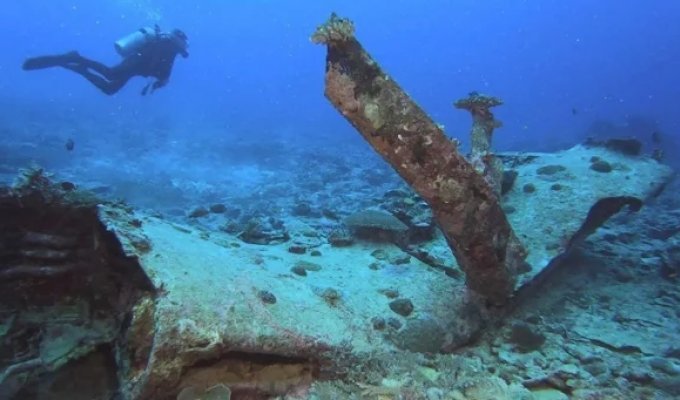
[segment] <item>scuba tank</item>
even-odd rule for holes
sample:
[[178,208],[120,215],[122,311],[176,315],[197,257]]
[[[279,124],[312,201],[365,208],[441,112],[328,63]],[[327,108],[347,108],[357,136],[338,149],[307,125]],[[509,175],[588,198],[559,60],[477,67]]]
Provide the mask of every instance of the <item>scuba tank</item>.
[[155,38],[158,33],[158,28],[144,27],[114,42],[114,46],[116,50],[122,57],[126,57],[136,52],[140,49],[147,43]]

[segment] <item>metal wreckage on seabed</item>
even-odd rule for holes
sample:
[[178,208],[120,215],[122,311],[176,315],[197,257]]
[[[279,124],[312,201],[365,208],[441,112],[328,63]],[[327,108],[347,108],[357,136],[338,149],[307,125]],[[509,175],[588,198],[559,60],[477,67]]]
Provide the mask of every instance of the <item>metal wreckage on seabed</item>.
[[[333,16],[313,34],[312,41],[327,46],[326,97],[431,208],[436,221],[466,280],[445,279],[446,269],[422,268],[406,282],[375,282],[375,290],[341,294],[325,288],[319,296],[301,297],[295,294],[311,290],[303,280],[282,281],[280,271],[263,268],[242,270],[234,254],[249,248],[224,245],[237,239],[205,234],[139,212],[121,203],[101,202],[67,184],[54,183],[40,170],[28,170],[19,184],[0,193],[0,398],[64,398],[177,399],[267,398],[303,390],[315,381],[342,378],[359,380],[366,370],[400,351],[429,353],[448,352],[466,344],[492,320],[503,318],[526,291],[537,290],[559,264],[561,256],[623,207],[638,210],[645,200],[661,191],[673,172],[650,158],[610,150],[607,146],[581,146],[559,153],[494,154],[491,150],[492,132],[500,125],[490,110],[501,100],[474,92],[454,105],[472,113],[472,155],[463,157],[453,142],[374,61],[355,37],[352,22]],[[354,279],[342,264],[350,265],[362,256],[329,246],[324,252],[335,253],[336,265],[328,265],[328,288]],[[406,317],[418,306],[417,317],[396,321],[404,327],[387,334],[376,318],[387,306]],[[427,254],[404,247],[425,264],[433,265]],[[606,173],[616,166],[625,166],[625,173]],[[378,302],[374,294],[381,291],[385,294]],[[377,398],[392,398],[375,392]]]

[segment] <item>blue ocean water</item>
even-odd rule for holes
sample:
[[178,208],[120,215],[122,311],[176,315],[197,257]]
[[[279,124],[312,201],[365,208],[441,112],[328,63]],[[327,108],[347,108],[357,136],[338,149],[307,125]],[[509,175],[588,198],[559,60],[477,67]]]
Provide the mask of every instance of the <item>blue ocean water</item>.
[[[355,22],[357,38],[387,73],[452,137],[469,149],[470,115],[451,105],[472,91],[500,97],[505,103],[493,111],[503,125],[493,133],[497,151],[552,152],[567,149],[592,136],[596,141],[622,137],[639,139],[646,155],[659,148],[664,162],[678,169],[680,157],[680,2],[668,0],[634,1],[499,1],[450,0],[412,1],[288,1],[52,0],[27,0],[3,4],[0,15],[3,50],[0,54],[0,184],[11,183],[23,167],[42,166],[58,182],[67,181],[109,199],[121,199],[155,217],[208,232],[233,235],[232,248],[256,219],[264,237],[249,237],[257,244],[282,245],[284,255],[303,250],[288,247],[289,233],[302,220],[326,242],[346,216],[405,195],[405,184],[324,97],[325,47],[310,43],[310,34],[334,12]],[[670,184],[658,203],[650,203],[638,226],[609,228],[599,236],[605,247],[587,248],[601,257],[593,264],[635,259],[645,266],[641,272],[592,272],[589,262],[579,263],[567,286],[598,278],[605,287],[639,278],[641,298],[660,298],[664,321],[634,320],[643,326],[676,327],[677,284],[679,215],[678,183]],[[178,27],[189,36],[189,58],[176,58],[168,85],[142,97],[141,92],[150,79],[133,78],[114,96],[105,95],[79,75],[60,67],[28,72],[20,68],[26,58],[74,51],[112,66],[121,61],[112,43],[138,29],[158,24],[165,32]],[[680,393],[678,349],[664,333],[664,352],[634,354],[652,373],[625,370],[623,361],[599,353],[580,357],[593,387],[608,388],[605,378],[590,370],[593,364],[619,365],[609,379],[628,380],[609,385],[618,389],[658,382],[649,398],[672,398]],[[365,275],[378,268],[384,280],[418,279],[419,269],[368,246],[360,248],[378,260]],[[582,295],[560,287],[554,292],[573,296],[561,310],[580,303],[588,312],[610,302],[614,290]],[[280,253],[252,255],[252,266],[278,265]],[[614,316],[594,313],[593,320],[610,318],[627,325],[632,317],[611,311]],[[627,343],[614,350],[608,341],[598,349],[629,355]],[[507,357],[502,362],[533,365],[533,359]],[[343,294],[314,289],[328,300],[342,298]],[[313,275],[317,271],[307,264],[295,273]],[[549,316],[554,305],[550,299],[542,312]],[[542,329],[559,338],[560,329]],[[1,370],[0,389],[9,372]]]
[[[546,149],[566,146],[581,138],[593,121],[604,120],[620,125],[637,116],[653,121],[667,135],[676,135],[680,127],[674,108],[680,80],[677,39],[680,29],[676,23],[680,8],[676,2],[658,0],[642,5],[637,2],[573,2],[431,1],[423,4],[409,1],[369,4],[335,1],[321,3],[260,1],[247,2],[115,1],[96,2],[31,0],[2,6],[4,48],[0,59],[2,96],[9,102],[25,102],[48,109],[54,104],[69,108],[74,116],[95,114],[121,123],[154,114],[196,131],[215,124],[237,135],[264,134],[270,130],[308,137],[323,132],[352,137],[352,131],[322,98],[324,48],[309,44],[309,35],[333,10],[356,21],[359,38],[388,72],[439,122],[445,125],[450,134],[465,140],[468,116],[451,108],[451,101],[473,90],[500,96],[507,102],[497,113],[505,125],[495,141],[502,148],[526,149],[529,145]],[[26,57],[74,50],[111,64],[120,61],[112,46],[113,41],[140,27],[157,23],[163,28],[181,27],[190,37],[191,58],[177,61],[169,86],[148,99],[138,96],[144,81],[133,81],[115,98],[104,97],[76,75],[58,70],[28,74],[18,68]],[[645,140],[646,132],[632,132]]]

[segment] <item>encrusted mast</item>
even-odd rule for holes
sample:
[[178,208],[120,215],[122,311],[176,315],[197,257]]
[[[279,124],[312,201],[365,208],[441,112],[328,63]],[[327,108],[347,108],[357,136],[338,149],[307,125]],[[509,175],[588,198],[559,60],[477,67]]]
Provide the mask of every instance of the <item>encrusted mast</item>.
[[459,153],[456,146],[426,114],[378,65],[355,38],[353,22],[333,14],[325,24],[319,27],[312,37],[312,42],[327,45],[327,59],[325,81],[325,95],[375,149],[429,204],[460,266],[466,274],[468,287],[493,304],[503,304],[512,294],[515,287],[516,273],[526,254],[524,248],[514,233],[500,205],[495,190],[467,159]]
[[467,97],[459,100],[454,103],[455,108],[467,110],[471,113],[473,124],[471,130],[471,149],[470,162],[474,165],[476,169],[486,177],[490,185],[495,189],[496,193],[500,195],[503,170],[502,161],[493,155],[491,148],[492,135],[495,128],[501,127],[501,122],[496,119],[490,109],[504,103],[498,98],[485,95],[476,92],[471,92]]

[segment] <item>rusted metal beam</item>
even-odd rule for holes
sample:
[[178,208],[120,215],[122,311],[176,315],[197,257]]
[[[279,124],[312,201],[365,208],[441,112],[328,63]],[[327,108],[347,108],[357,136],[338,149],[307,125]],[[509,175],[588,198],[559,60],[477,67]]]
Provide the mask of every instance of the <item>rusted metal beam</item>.
[[495,191],[465,158],[457,150],[457,146],[379,66],[355,39],[353,22],[333,15],[325,24],[319,27],[312,37],[312,42],[327,45],[327,58],[325,81],[325,95],[374,148],[429,204],[460,266],[465,273],[468,287],[493,304],[504,304],[514,291],[517,271],[526,256],[524,248],[513,232],[500,205]]
[[502,125],[500,121],[496,119],[490,109],[503,104],[502,100],[496,97],[489,96],[475,92],[470,92],[468,97],[457,100],[454,104],[454,107],[469,111],[473,120],[471,131],[471,152],[469,160],[474,167],[486,178],[488,183],[493,187],[497,194],[501,194],[501,186],[503,174],[503,162],[495,156],[491,150],[491,146],[493,131]]

